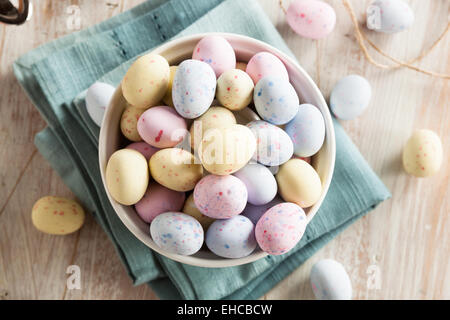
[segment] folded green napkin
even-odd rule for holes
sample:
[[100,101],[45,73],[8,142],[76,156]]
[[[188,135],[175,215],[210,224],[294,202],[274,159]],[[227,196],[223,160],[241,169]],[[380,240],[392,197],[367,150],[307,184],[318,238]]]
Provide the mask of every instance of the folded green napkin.
[[365,161],[336,120],[335,129],[337,148],[335,171],[326,199],[295,249],[281,256],[270,256],[250,264],[235,267],[216,269],[203,268],[186,265],[168,259],[152,251],[132,235],[117,217],[108,200],[101,181],[97,158],[99,130],[87,115],[84,102],[84,92],[97,79],[117,86],[128,67],[137,56],[172,38],[200,32],[218,31],[244,34],[264,41],[287,53],[292,55],[275,28],[255,1],[227,0],[152,0],[90,28],[67,36],[40,47],[19,58],[14,65],[14,72],[26,92],[48,123],[48,127],[36,136],[35,143],[39,150],[105,231],[113,242],[130,276],[136,285],[147,282],[160,298],[185,299],[255,299],[263,295],[345,228],[390,196],[389,192]]

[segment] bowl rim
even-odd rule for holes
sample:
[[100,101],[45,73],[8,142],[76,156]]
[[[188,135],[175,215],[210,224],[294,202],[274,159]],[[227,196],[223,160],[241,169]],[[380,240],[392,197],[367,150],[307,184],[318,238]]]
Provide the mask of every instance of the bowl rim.
[[[265,50],[274,54],[293,66],[309,84],[314,92],[313,95],[316,96],[324,108],[320,108],[325,121],[325,125],[330,129],[326,131],[326,140],[329,145],[331,156],[328,166],[329,173],[326,180],[322,182],[323,191],[319,199],[314,205],[313,209],[308,212],[307,219],[308,225],[320,207],[329,189],[334,171],[336,152],[336,148],[334,127],[330,111],[325,99],[316,84],[305,70],[300,66],[298,62],[287,54],[267,43],[251,37],[239,34],[220,32],[207,32],[205,33],[198,33],[173,39],[150,50],[149,52],[159,54],[179,45],[185,42],[200,41],[203,37],[215,35],[224,37],[228,40],[245,41],[264,47]],[[112,198],[106,186],[105,171],[103,157],[107,160],[103,146],[107,135],[106,130],[103,125],[100,128],[98,151],[98,157],[102,180],[104,188],[110,203],[116,214],[129,231],[143,243],[150,248],[160,254],[172,260],[186,264],[201,267],[216,268],[229,267],[247,264],[268,256],[263,250],[255,251],[251,254],[245,257],[233,259],[224,258],[216,259],[210,259],[193,256],[187,256],[169,253],[159,248],[153,241],[148,241],[148,234],[146,238],[140,232],[136,231],[136,226],[129,219],[118,212],[122,206]],[[107,121],[110,109],[108,105],[106,109],[103,121]],[[116,89],[117,92],[120,85]]]

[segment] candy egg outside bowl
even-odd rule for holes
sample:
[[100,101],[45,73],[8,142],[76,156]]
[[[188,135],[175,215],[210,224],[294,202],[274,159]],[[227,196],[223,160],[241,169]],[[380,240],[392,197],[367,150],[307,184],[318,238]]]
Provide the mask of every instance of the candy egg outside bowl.
[[[236,60],[240,62],[247,62],[255,54],[262,51],[270,52],[275,55],[284,63],[289,75],[290,82],[295,89],[302,103],[309,103],[318,107],[322,114],[325,122],[325,141],[319,152],[313,156],[311,163],[319,175],[322,185],[322,193],[318,201],[309,208],[305,209],[308,223],[313,219],[325,197],[330,185],[334,168],[336,147],[332,118],[325,100],[321,92],[311,78],[299,64],[286,54],[266,43],[246,36],[226,33],[202,33],[178,38],[168,42],[156,48],[152,52],[160,55],[166,58],[170,65],[175,65],[186,59],[190,59],[197,43],[207,35],[218,35],[224,37],[232,46],[236,54]],[[243,258],[231,259],[219,257],[210,251],[205,246],[199,251],[193,255],[187,256],[170,253],[158,247],[151,237],[149,230],[149,224],[145,223],[138,215],[133,206],[125,206],[115,201],[110,194],[106,186],[105,173],[108,160],[115,151],[125,147],[125,141],[121,134],[120,125],[121,115],[126,105],[120,84],[114,94],[104,116],[99,138],[99,162],[103,184],[111,205],[118,216],[130,232],[151,249],[173,260],[195,266],[215,268],[236,266],[246,264],[264,258],[267,254],[258,248],[251,254]],[[236,117],[240,123],[244,123],[260,119],[254,112],[247,108],[239,112]]]

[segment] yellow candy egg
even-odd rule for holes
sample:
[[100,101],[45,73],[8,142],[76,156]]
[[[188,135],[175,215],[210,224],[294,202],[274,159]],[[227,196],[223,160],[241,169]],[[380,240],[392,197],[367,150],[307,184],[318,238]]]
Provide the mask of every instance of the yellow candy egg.
[[247,63],[243,62],[237,62],[236,65],[236,69],[237,69],[241,70],[245,72],[247,67]]
[[439,171],[443,160],[443,152],[441,140],[437,134],[430,130],[421,129],[414,132],[405,145],[403,152],[403,164],[405,171],[409,174],[419,177],[427,177],[432,175]]
[[236,119],[233,113],[229,110],[223,107],[217,106],[209,107],[208,111],[198,118],[193,122],[190,129],[191,147],[197,151],[198,146],[202,139],[204,133],[208,130],[212,128],[225,127],[232,124],[236,124]]
[[120,126],[122,134],[129,140],[137,142],[142,140],[138,132],[137,127],[137,123],[139,118],[146,109],[142,109],[135,107],[127,107],[124,111],[121,118]]
[[193,194],[191,194],[187,199],[184,205],[182,212],[189,215],[193,217],[198,221],[199,221],[203,228],[205,232],[206,232],[209,227],[215,220],[207,216],[202,214],[195,205],[193,198]]
[[163,102],[168,106],[174,107],[172,106],[174,106],[172,98],[172,86],[174,77],[178,66],[170,66],[170,74],[168,86],[167,90],[163,98]]
[[72,200],[64,198],[51,196],[47,196],[38,200],[34,205],[32,209],[32,223],[37,229],[45,233],[57,235],[64,235],[72,233],[80,229],[84,222],[85,218],[85,214],[83,208],[76,202]]
[[217,87],[216,96],[221,104],[231,110],[240,110],[246,107],[252,101],[254,85],[253,81],[247,73],[238,69],[232,69],[224,72],[217,81]]
[[132,205],[138,202],[143,196],[148,186],[149,178],[147,162],[144,156],[136,150],[130,149],[121,149],[112,154],[108,161],[106,169],[106,183],[109,193],[115,201],[124,205]]
[[319,176],[312,166],[303,160],[297,159],[290,159],[280,167],[276,177],[280,194],[285,201],[295,203],[303,208],[309,207],[316,203],[321,196],[322,188],[321,181]]
[[203,169],[202,167],[191,153],[185,150],[177,148],[168,148],[157,151],[150,159],[149,164],[151,175],[157,182],[169,189],[181,192],[192,190],[197,182],[202,178],[203,173]]
[[218,175],[226,175],[234,173],[246,165],[256,151],[256,139],[252,132],[248,127],[238,124],[234,124],[226,127],[218,128],[213,128],[206,131],[199,147],[199,152],[203,166],[210,173]]
[[159,55],[150,53],[138,58],[131,66],[125,75],[122,84],[122,89],[124,97],[132,106],[140,108],[146,108],[157,105],[166,94],[169,83],[170,72],[169,65],[166,59]]

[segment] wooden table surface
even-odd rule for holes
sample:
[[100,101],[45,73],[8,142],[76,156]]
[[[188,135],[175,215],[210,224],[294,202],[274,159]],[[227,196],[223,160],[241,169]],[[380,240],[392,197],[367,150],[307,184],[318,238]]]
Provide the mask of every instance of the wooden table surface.
[[[450,189],[448,153],[450,149],[450,81],[431,77],[408,70],[384,71],[368,63],[358,48],[349,16],[340,0],[325,0],[336,9],[337,25],[332,34],[319,42],[300,38],[289,28],[276,0],[260,0],[261,5],[307,72],[313,77],[326,98],[338,79],[352,73],[363,75],[371,83],[373,94],[369,108],[359,119],[343,122],[348,133],[374,170],[392,192],[393,197],[368,215],[356,222],[265,295],[263,299],[313,299],[308,277],[312,264],[322,258],[332,258],[343,263],[351,278],[355,299],[450,299]],[[106,235],[89,215],[83,228],[74,234],[61,237],[40,233],[32,226],[30,215],[33,203],[44,195],[74,196],[37,150],[33,143],[34,135],[45,127],[45,123],[19,86],[12,72],[12,62],[22,54],[46,42],[72,32],[69,21],[79,8],[81,29],[100,22],[136,5],[143,0],[63,0],[59,1],[41,0],[35,2],[33,18],[22,26],[0,26],[0,295],[0,299],[156,299],[155,295],[145,284],[134,288]],[[376,34],[365,30],[369,37],[381,48],[399,59],[411,59],[430,46],[446,27],[450,8],[450,0],[409,0],[416,15],[414,25],[407,31],[393,35]],[[440,135],[444,149],[444,162],[440,172],[431,178],[417,179],[403,173],[401,162],[402,147],[414,129],[430,128]],[[418,65],[431,70],[450,74],[450,34]],[[76,264],[81,268],[81,290],[66,289],[67,267]],[[360,22],[364,20],[364,11],[370,1],[351,0]],[[371,50],[378,61],[386,61]],[[284,0],[286,6],[292,0]]]

